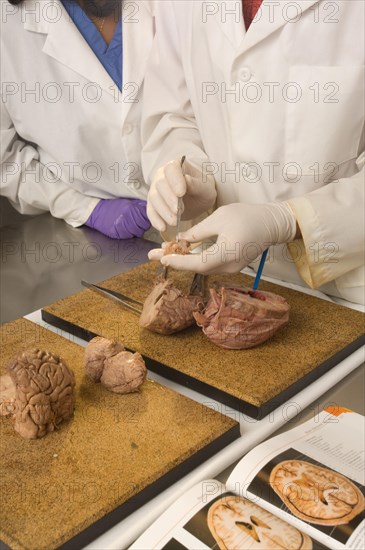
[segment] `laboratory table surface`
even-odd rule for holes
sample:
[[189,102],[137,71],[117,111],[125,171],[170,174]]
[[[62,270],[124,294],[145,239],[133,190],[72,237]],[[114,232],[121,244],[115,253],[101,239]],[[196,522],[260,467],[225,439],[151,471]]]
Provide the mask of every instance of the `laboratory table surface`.
[[[40,308],[82,289],[81,279],[96,283],[130,269],[148,260],[147,255],[149,250],[156,247],[156,243],[143,239],[133,239],[122,241],[112,240],[91,229],[84,227],[75,229],[47,214],[21,219],[0,228],[1,258],[0,274],[1,324],[23,316],[41,324]],[[220,408],[222,412],[238,419],[241,424],[241,438],[232,444],[136,512],[90,544],[89,549],[125,548],[173,501],[193,484],[207,477],[215,476],[224,481],[232,468],[232,464],[256,444],[277,432],[291,428],[308,419],[330,404],[338,404],[365,415],[364,398],[364,375],[363,350],[359,349],[355,361],[358,368],[354,368],[354,362],[345,360],[319,380],[306,388],[291,400],[260,421],[249,419],[237,411]],[[200,402],[204,402],[204,396],[152,373],[150,377]]]

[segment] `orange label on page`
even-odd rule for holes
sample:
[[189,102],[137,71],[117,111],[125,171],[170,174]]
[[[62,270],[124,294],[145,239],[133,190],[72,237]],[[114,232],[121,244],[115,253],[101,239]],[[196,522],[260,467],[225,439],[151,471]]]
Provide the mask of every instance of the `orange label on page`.
[[338,406],[330,406],[326,408],[325,411],[334,416],[338,416],[343,413],[352,412],[354,412],[353,411],[347,408],[342,407]]

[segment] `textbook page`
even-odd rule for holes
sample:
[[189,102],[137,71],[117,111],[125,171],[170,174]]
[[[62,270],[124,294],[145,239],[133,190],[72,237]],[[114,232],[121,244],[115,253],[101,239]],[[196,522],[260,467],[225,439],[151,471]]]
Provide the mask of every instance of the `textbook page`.
[[134,550],[199,550],[215,549],[228,550],[328,550],[328,549],[286,522],[246,499],[226,491],[224,485],[215,480],[207,480],[195,486],[178,500],[163,514],[152,525],[130,548]]
[[249,452],[237,465],[227,481],[227,489],[254,502],[332,549],[348,548],[361,550],[365,549],[365,498],[365,470],[364,455],[365,425],[363,416],[339,407],[331,407],[304,424],[266,441]]

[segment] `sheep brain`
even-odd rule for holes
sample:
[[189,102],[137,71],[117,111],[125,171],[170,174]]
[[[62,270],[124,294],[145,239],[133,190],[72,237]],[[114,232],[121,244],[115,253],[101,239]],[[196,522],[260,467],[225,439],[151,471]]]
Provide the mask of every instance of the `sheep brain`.
[[198,325],[202,327],[203,333],[215,344],[226,349],[247,349],[258,345],[272,337],[277,330],[288,323],[290,307],[284,298],[270,292],[254,291],[248,289],[223,287],[210,289],[210,298],[204,312],[195,311],[194,316]]
[[115,393],[125,394],[137,391],[144,382],[147,375],[147,370],[142,356],[138,353],[133,353],[125,350],[123,345],[115,341],[112,341],[102,337],[94,337],[88,344],[85,350],[85,370],[94,382],[99,382],[107,389]]
[[12,419],[14,428],[23,438],[30,439],[40,438],[52,431],[64,420],[71,418],[74,412],[75,396],[75,377],[73,372],[66,364],[62,358],[50,352],[37,349],[33,349],[22,352],[9,363],[7,370],[15,386],[15,392],[14,415]]

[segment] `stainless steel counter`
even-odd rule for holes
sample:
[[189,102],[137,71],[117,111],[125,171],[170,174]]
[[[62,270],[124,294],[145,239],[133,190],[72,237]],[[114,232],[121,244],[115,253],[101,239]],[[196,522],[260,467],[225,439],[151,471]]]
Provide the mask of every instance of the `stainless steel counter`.
[[75,229],[48,214],[44,214],[2,227],[0,233],[1,256],[0,261],[0,297],[1,301],[0,318],[1,323],[16,319],[81,289],[80,281],[84,279],[93,282],[99,282],[147,261],[148,251],[157,246],[153,242],[141,239],[132,239],[121,241],[110,239],[96,231],[85,227]]

